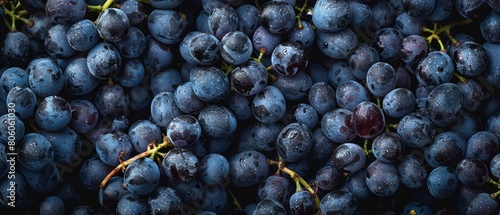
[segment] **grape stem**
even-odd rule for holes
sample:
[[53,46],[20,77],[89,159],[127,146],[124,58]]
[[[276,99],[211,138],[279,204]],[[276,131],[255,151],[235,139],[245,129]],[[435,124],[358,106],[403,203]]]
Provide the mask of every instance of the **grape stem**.
[[168,146],[172,146],[172,145],[169,139],[165,136],[163,136],[163,142],[158,145],[156,140],[151,141],[148,146],[148,150],[137,155],[127,160],[122,162],[111,171],[103,180],[100,185],[100,188],[104,187],[111,178],[115,175],[121,170],[123,170],[131,163],[136,160],[140,158],[146,157],[157,153],[161,149]]
[[492,199],[497,200],[500,195],[500,191],[497,191],[497,192],[490,194],[491,198],[494,198]]
[[298,12],[296,16],[297,24],[298,29],[301,30],[303,29],[303,26],[301,20],[302,14],[307,7],[308,0],[305,0],[303,5],[302,6],[302,7],[295,6],[294,9],[296,9]]
[[468,81],[468,79],[462,76],[455,72],[454,71],[454,76],[458,79],[461,84],[466,84]]
[[277,165],[280,170],[284,173],[289,175],[297,184],[298,182],[298,186],[303,186],[306,190],[310,192],[314,198],[315,202],[315,206],[318,210],[319,209],[320,201],[319,197],[317,195],[317,191],[316,191],[311,187],[307,181],[298,174],[285,166],[285,162],[280,156],[280,161],[275,161],[268,159],[268,164],[273,165],[271,164]]
[[113,4],[114,0],[106,0],[106,1],[102,6],[100,5],[87,5],[87,9],[90,10],[97,12],[99,12],[99,13],[107,9]]
[[446,50],[442,41],[439,36],[440,34],[445,33],[456,47],[457,46],[459,45],[458,41],[452,37],[450,32],[452,28],[456,27],[457,26],[468,24],[474,21],[472,20],[466,19],[464,20],[463,20],[446,25],[439,27],[438,23],[434,22],[433,23],[433,28],[431,29],[426,27],[422,27],[421,30],[426,33],[430,33],[430,34],[426,39],[426,40],[429,45],[429,47],[433,40],[437,41],[440,47],[440,50],[445,52]]
[[239,202],[236,197],[229,188],[230,187],[226,187],[227,192],[229,193],[233,200],[233,204],[235,205],[237,209],[242,210],[243,210]]
[[267,52],[267,49],[265,48],[260,48],[259,51],[259,56],[256,58],[251,58],[255,61],[261,64],[263,63],[261,61],[263,57]]
[[364,143],[363,149],[366,155],[369,156],[370,153],[372,153],[372,150],[369,150],[368,147],[369,140],[367,138],[366,140],[365,138]]

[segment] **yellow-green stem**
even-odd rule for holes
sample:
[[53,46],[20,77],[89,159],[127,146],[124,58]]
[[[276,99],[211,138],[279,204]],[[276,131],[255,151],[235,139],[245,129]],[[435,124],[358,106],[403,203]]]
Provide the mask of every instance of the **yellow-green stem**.
[[236,197],[229,188],[230,187],[226,187],[227,192],[229,193],[233,200],[233,204],[235,205],[237,209],[242,210],[242,208],[239,202]]
[[372,150],[368,149],[368,145],[369,141],[370,140],[366,139],[365,138],[364,143],[363,149],[364,151],[367,156],[371,153],[372,153]]
[[301,185],[313,195],[315,200],[315,205],[318,210],[320,201],[318,195],[317,197],[316,191],[312,189],[310,185],[299,175],[293,171],[287,168],[288,167],[284,167],[280,170],[285,173],[289,175],[292,179],[297,180],[298,180],[300,185]]
[[456,72],[454,72],[454,76],[458,79],[460,83],[465,84],[468,82],[468,79],[460,75]]

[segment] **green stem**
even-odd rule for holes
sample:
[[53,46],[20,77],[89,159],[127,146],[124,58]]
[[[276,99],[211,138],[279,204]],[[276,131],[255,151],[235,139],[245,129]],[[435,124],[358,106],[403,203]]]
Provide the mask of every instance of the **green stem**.
[[226,187],[227,192],[229,193],[233,200],[233,204],[235,205],[237,209],[242,210],[243,210],[239,202],[236,197],[231,191],[229,188],[230,187]]
[[460,83],[465,84],[468,82],[468,79],[460,75],[456,72],[454,72],[454,76],[458,79]]
[[368,147],[369,140],[367,138],[366,140],[365,138],[364,143],[363,149],[365,153],[367,156],[371,153],[372,153],[372,150],[369,150]]
[[497,192],[490,194],[491,198],[494,198],[492,199],[497,200],[500,195],[500,191],[497,191]]
[[301,188],[300,179],[299,181],[296,177],[296,179],[294,179],[296,186],[296,192],[300,192],[303,191],[302,186]]
[[103,4],[102,8],[102,12],[103,11],[107,9],[113,4],[114,0],[105,0],[107,1]]

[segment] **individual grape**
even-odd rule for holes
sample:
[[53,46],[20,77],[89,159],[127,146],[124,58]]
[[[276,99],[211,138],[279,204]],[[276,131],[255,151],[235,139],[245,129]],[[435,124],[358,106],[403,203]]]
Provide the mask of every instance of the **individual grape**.
[[[426,24],[424,19],[420,18],[414,17],[407,13],[400,13],[396,16],[395,21],[395,25],[394,27],[401,32],[404,36],[411,35],[418,35],[421,33],[421,29],[424,24]],[[430,1],[434,1],[436,0],[432,0]]]
[[223,4],[214,8],[209,12],[208,21],[208,25],[210,33],[215,36],[220,41],[227,33],[235,31],[238,29],[239,19],[238,14],[235,9],[231,6],[227,4]]
[[155,161],[149,158],[138,158],[130,163],[126,168],[124,172],[124,185],[131,193],[135,195],[144,196],[149,194],[154,191],[160,182],[160,170],[158,166]]
[[296,74],[292,76],[277,76],[277,80],[274,81],[271,85],[279,89],[283,95],[286,101],[298,101],[307,97],[310,89],[313,84],[312,78],[305,72],[301,72]]
[[426,148],[424,152],[424,156],[426,161],[430,166],[435,168],[439,166],[454,166],[462,159],[465,154],[466,148],[466,140],[459,133],[451,131],[447,131],[449,132],[444,132],[437,135],[436,136],[433,144]]
[[349,23],[349,27],[353,29],[360,28],[364,28],[368,26],[372,21],[373,17],[371,9],[369,5],[363,2],[361,2],[349,1],[348,3],[350,8],[351,14],[351,19]]
[[69,58],[76,52],[69,44],[67,37],[67,33],[69,29],[69,26],[60,24],[57,24],[50,28],[48,32],[48,36],[44,39],[44,44],[46,52],[53,58],[58,59],[64,59]]
[[428,46],[425,40],[422,36],[413,34],[414,35],[409,35],[405,37],[401,43],[401,47],[400,54],[402,60],[410,66],[413,71],[416,70],[417,67],[420,61],[427,55],[428,51]]
[[366,175],[366,169],[362,169],[349,175],[344,186],[345,186],[347,190],[345,191],[349,191],[355,198],[360,199],[365,199],[369,197],[371,193],[366,184],[365,173]]
[[318,114],[316,110],[310,105],[306,103],[300,103],[295,107],[294,116],[295,120],[301,124],[305,124],[308,128],[312,130],[314,128],[315,128],[318,121]]
[[476,158],[480,160],[485,164],[489,164],[493,158],[499,151],[499,144],[498,140],[495,135],[487,131],[479,131],[474,134],[468,139],[467,146],[464,158]]
[[[499,11],[492,11],[482,20],[481,20],[479,25],[480,27],[480,31],[483,38],[488,42],[493,43],[497,43],[500,39],[500,30],[498,27],[498,23],[500,20],[500,16]],[[487,1],[489,2],[487,3],[491,2],[493,1]]]
[[77,58],[70,63],[66,68],[64,72],[65,82],[64,87],[70,94],[75,95],[84,95],[89,93],[97,87],[99,83],[99,79],[93,76],[90,72],[87,67],[87,58]]
[[0,78],[0,87],[8,93],[10,91],[15,87],[18,86],[23,88],[28,87],[29,87],[29,79],[28,75],[25,71],[25,70],[19,67],[8,67],[2,74]]
[[[459,34],[454,35],[454,37],[459,44],[469,41],[473,42],[474,41],[475,41],[474,37],[471,36],[471,35],[463,33],[459,33]],[[452,55],[457,47],[458,47],[456,43],[455,45],[451,40],[449,41],[447,41],[446,46],[447,53],[449,53],[451,57]]]
[[253,210],[253,215],[264,214],[284,215],[288,214],[284,206],[278,201],[274,199],[262,199],[257,205],[254,211]]
[[258,189],[258,200],[261,201],[265,199],[273,199],[281,203],[284,207],[288,207],[289,200],[293,192],[292,185],[288,179],[284,177],[277,175],[271,175],[264,180],[260,185]]
[[385,117],[382,110],[375,104],[371,102],[364,101],[358,104],[353,111],[353,115],[352,120],[353,127],[357,135],[363,138],[367,138],[369,139],[374,138],[380,134],[383,130],[385,126]]
[[147,207],[151,213],[156,214],[171,214],[169,213],[175,214],[180,213],[182,206],[181,198],[179,193],[175,190],[169,187],[160,186],[151,193],[147,200]]
[[148,120],[143,119],[137,121],[132,124],[128,130],[128,135],[135,151],[140,152],[146,151],[150,142],[154,140],[158,142],[162,141],[162,133],[161,128],[157,125]]
[[147,41],[145,36],[141,30],[133,26],[131,26],[128,32],[121,40],[114,43],[119,51],[123,57],[128,58],[136,58],[140,56],[145,50]]
[[146,89],[146,88],[141,85],[137,85],[130,90],[129,106],[132,111],[143,111],[143,113],[147,113],[148,112],[146,111],[150,109],[151,102],[153,98],[150,93]]
[[486,123],[486,131],[488,131],[495,135],[497,138],[498,139],[500,140],[500,113],[496,113],[489,118]]
[[126,14],[121,9],[115,8],[107,8],[98,15],[96,22],[96,27],[99,34],[104,40],[111,42],[117,42],[123,39],[127,34],[130,28],[130,23]]
[[[207,67],[199,71],[194,74],[192,84],[193,91],[196,96],[203,101],[208,102],[217,102],[222,100],[227,97],[230,89],[230,84],[229,79],[226,75],[221,69],[214,67]],[[215,85],[216,87],[212,87]]]
[[426,18],[427,19],[434,22],[445,20],[451,13],[453,11],[453,7],[454,1],[450,0],[436,0],[436,3],[432,11]]
[[367,101],[371,101],[367,90],[358,82],[354,80],[350,80],[342,83],[337,87],[336,94],[336,101],[339,107],[346,109],[352,112],[358,104]]
[[331,159],[334,166],[343,172],[352,173],[356,172],[363,168],[365,164],[366,159],[366,155],[363,149],[359,145],[352,143],[343,143],[335,148],[332,154],[332,158]]
[[464,102],[463,106],[465,110],[472,112],[476,111],[480,106],[483,100],[486,100],[488,94],[482,85],[472,79],[468,79],[465,83],[463,82],[459,82],[456,84],[460,89],[464,98]]
[[125,115],[129,110],[129,102],[128,95],[126,95],[123,89],[124,88],[117,84],[108,85],[103,86],[97,90],[95,97],[95,106],[99,112],[102,116],[107,117],[113,119],[119,116]]
[[498,154],[492,158],[492,159],[490,163],[490,168],[491,174],[495,176],[496,178],[500,178],[500,155]]
[[462,43],[457,47],[452,54],[453,58],[455,62],[456,69],[458,73],[465,76],[470,77],[476,76],[482,73],[488,66],[489,58],[487,53],[485,49],[480,44],[470,41]]
[[395,69],[396,75],[396,88],[405,88],[410,89],[412,80],[410,74],[410,72],[403,67],[398,67]]
[[210,33],[210,30],[208,24],[208,17],[209,15],[205,10],[201,10],[196,20],[196,31],[199,31],[205,33]]
[[27,30],[29,34],[33,36],[37,39],[43,41],[47,37],[49,29],[56,24],[52,21],[52,20],[47,14],[42,11],[36,11],[30,15],[29,20],[33,20],[33,24],[31,26],[27,26]]
[[130,193],[126,188],[122,187],[122,185],[124,181],[122,176],[113,176],[108,182],[105,186],[99,189],[99,204],[105,208],[108,212],[114,212],[116,211],[116,207],[120,199],[124,196]]
[[372,151],[375,158],[382,162],[390,163],[395,162],[401,159],[403,155],[404,151],[404,143],[401,137],[397,134],[393,132],[387,132],[381,134],[374,139],[372,145]]
[[228,193],[226,189],[222,186],[216,185],[212,185],[214,186],[206,186],[204,192],[202,200],[198,203],[197,207],[204,211],[208,211],[213,212],[217,214],[221,214],[227,208],[228,202]]
[[120,116],[114,119],[113,118],[112,125],[112,129],[114,130],[118,130],[124,132],[126,132],[127,131],[129,127],[129,123],[128,119],[124,116]]
[[400,31],[395,28],[387,27],[389,28],[383,28],[376,31],[372,37],[370,42],[372,47],[376,49],[379,55],[381,61],[394,61],[400,58],[399,54],[401,49],[401,44],[404,39],[404,35]]
[[165,92],[169,92],[174,93],[177,87],[183,83],[181,76],[177,70],[173,68],[169,68],[167,69],[153,74],[150,80],[151,88],[153,94],[155,97],[158,93]]
[[285,42],[277,46],[273,51],[271,55],[271,61],[273,68],[279,75],[286,76],[291,76],[303,71],[307,65],[308,61],[308,57],[305,52],[304,48],[298,43],[290,42]]
[[[372,47],[365,44],[359,44],[353,51],[348,60],[350,69],[351,69],[353,74],[357,79],[364,80],[366,79],[366,75],[370,67],[374,64],[380,61],[379,53]],[[353,80],[355,79],[350,79]]]
[[312,19],[313,23],[318,29],[327,31],[332,32],[336,32],[346,28],[351,21],[352,17],[350,4],[346,1],[329,0],[327,1],[318,1],[314,4],[313,11]]
[[180,53],[183,59],[187,62],[194,65],[201,65],[206,66],[211,65],[218,61],[220,57],[220,42],[215,36],[208,33],[204,33],[195,31],[187,34],[182,40],[179,45]]
[[29,83],[30,87],[33,91],[38,97],[44,97],[56,95],[61,91],[64,86],[65,75],[63,74],[62,70],[52,58],[48,58],[43,57],[32,60],[27,67],[27,71],[29,75]]
[[250,58],[253,50],[251,41],[246,34],[240,31],[231,31],[233,32],[228,32],[223,36],[221,40],[220,49],[221,57],[227,62],[233,65],[239,65],[248,61]]
[[194,94],[192,86],[192,82],[187,81],[183,83],[177,87],[174,93],[174,101],[178,109],[183,112],[187,114],[198,114],[206,105],[206,103],[200,99]]
[[471,113],[467,112],[460,112],[456,123],[450,127],[450,130],[453,131],[457,132],[461,135],[466,139],[468,139],[473,135],[480,130],[480,125],[481,123],[476,115],[472,115]]
[[304,49],[310,48],[314,43],[315,36],[315,32],[312,26],[309,22],[305,21],[301,21],[301,28],[297,23],[294,27],[294,28],[289,31],[288,34],[289,41],[292,42],[300,44]]
[[200,161],[199,173],[201,181],[206,184],[211,185],[222,185],[226,183],[229,179],[229,175],[230,167],[229,163],[225,157],[219,154],[206,154]]
[[286,103],[282,93],[281,93],[279,89],[273,86],[266,86],[255,96],[252,102],[252,111],[255,118],[259,121],[265,123],[270,123],[275,122],[282,118],[285,113]]
[[18,114],[19,118],[23,120],[27,120],[29,118],[33,116],[37,103],[37,99],[35,93],[28,87],[21,87],[17,86],[10,90],[5,99],[5,104],[14,104],[14,109],[16,114]]
[[276,142],[276,146],[278,154],[282,159],[288,162],[296,162],[305,158],[311,149],[313,144],[312,134],[310,129],[306,125],[294,122],[296,123],[291,123],[281,130]]
[[77,133],[68,127],[64,127],[63,129],[53,132],[43,130],[40,134],[49,140],[54,151],[54,161],[59,162],[63,164],[70,164],[78,162],[80,158],[81,160],[80,154],[82,150],[82,144],[80,138]]
[[310,192],[306,191],[302,191],[296,192],[292,194],[289,200],[290,213],[293,215],[312,214],[315,212],[314,199],[314,198]]
[[113,167],[107,165],[102,161],[101,161],[97,155],[93,155],[85,160],[81,166],[79,172],[80,180],[83,185],[88,189],[95,191],[99,189],[100,184],[103,180],[113,168]]
[[326,165],[318,170],[316,173],[316,179],[315,181],[318,187],[326,191],[338,190],[343,185],[345,181],[345,177],[341,174],[343,173],[335,167],[328,165]]
[[32,53],[33,53],[29,38],[28,39],[27,35],[20,31],[12,31],[7,33],[3,39],[3,42],[1,46],[1,51],[3,60],[8,64],[15,66],[21,66],[29,62],[31,58]]
[[66,209],[64,203],[61,199],[56,196],[48,196],[41,201],[39,207],[40,208],[39,213],[41,215],[63,215]]
[[64,99],[58,96],[48,96],[43,99],[38,105],[34,114],[36,122],[42,129],[49,131],[56,131],[66,127],[69,123],[72,117],[71,108],[70,104]]
[[251,131],[251,135],[252,137],[255,141],[257,149],[261,151],[275,151],[276,149],[276,141],[278,138],[281,131],[283,130],[284,126],[280,125],[278,122],[270,123],[255,122],[252,127]]
[[47,0],[45,4],[45,11],[50,18],[57,24],[69,24],[74,23],[84,18],[86,11],[86,4],[85,0],[65,1],[67,0]]
[[358,208],[358,201],[350,192],[342,190],[334,190],[325,195],[321,200],[320,205],[320,210],[323,215],[339,213],[347,215],[351,215],[355,214]]
[[322,30],[316,30],[316,44],[320,49],[322,53],[331,58],[336,59],[347,59],[352,52],[358,45],[358,41],[354,32],[349,28],[345,28],[341,30],[336,32],[330,32]]
[[181,110],[179,109],[174,101],[174,94],[169,92],[163,92],[156,95],[151,103],[151,115],[154,123],[163,128],[166,128],[173,118],[182,114]]
[[433,9],[436,4],[436,0],[403,0],[402,2],[404,11],[412,17],[423,18],[427,17],[433,10]]
[[[14,117],[10,114],[7,113],[0,116],[0,143],[8,143],[12,141],[11,138],[14,137],[15,141],[19,141],[20,140],[24,137],[25,131],[25,125],[22,119],[20,118],[16,115],[14,115]],[[12,130],[13,128],[15,132],[12,136],[12,132],[8,132]],[[7,146],[9,144],[3,144]]]
[[499,208],[498,203],[490,194],[486,193],[480,193],[476,195],[470,200],[467,203],[465,214],[469,215],[476,214],[495,214],[497,213]]
[[378,160],[376,160],[369,164],[366,170],[366,183],[371,192],[378,196],[388,196],[394,193],[399,187],[400,181],[397,168],[394,164],[388,163],[384,163]]
[[92,21],[88,19],[81,19],[81,20],[71,25],[67,31],[66,35],[68,43],[70,47],[77,51],[87,51],[91,49],[99,42],[99,36],[96,25]]
[[86,133],[93,129],[97,124],[99,118],[99,114],[97,108],[90,102],[86,100],[82,100],[76,99],[78,100],[73,100],[69,103],[71,107],[72,111],[72,115],[68,127],[72,128],[75,132],[80,133]]
[[354,114],[350,111],[345,109],[339,108],[324,114],[322,118],[321,125],[323,133],[331,140],[335,142],[340,143],[348,142],[352,140],[356,137],[356,133],[352,124],[351,119]]
[[162,43],[157,40],[149,34],[146,38],[146,48],[143,53],[142,57],[144,66],[148,71],[157,72],[164,70],[168,68],[172,62],[174,57],[173,49],[168,45]]
[[235,91],[231,91],[228,96],[227,100],[228,104],[227,108],[232,111],[238,121],[243,121],[251,119],[253,117],[253,113],[252,112],[249,98],[240,94]]
[[383,62],[377,62],[370,67],[366,75],[366,83],[370,92],[374,95],[379,97],[383,97],[388,93],[395,88],[396,83],[395,72],[394,68],[390,64]]
[[488,5],[492,8],[491,9],[497,12],[500,12],[500,2],[493,0],[487,0]]
[[261,64],[255,61],[246,61],[233,69],[230,74],[230,80],[232,89],[238,93],[245,96],[251,96],[256,94],[260,92],[267,85],[268,79],[268,74],[266,68]]
[[199,167],[200,165],[199,160],[192,152],[187,149],[179,148],[174,148],[167,152],[162,162],[162,168],[165,173],[168,177],[170,179],[174,181],[185,182],[193,179],[198,173]]
[[447,198],[453,195],[457,189],[457,186],[459,181],[454,168],[447,166],[439,166],[432,170],[429,174],[427,181],[427,187],[430,193],[436,198],[441,199]]
[[427,171],[422,161],[413,155],[405,155],[400,163],[397,164],[398,171],[400,178],[402,184],[411,189],[415,189],[423,186],[426,182],[428,175]]
[[86,205],[81,205],[76,207],[71,211],[71,215],[80,215],[93,214],[95,213],[93,209]]
[[392,117],[403,117],[411,113],[415,110],[417,103],[415,96],[411,91],[406,88],[396,88],[385,95],[382,102],[382,108],[386,114]]
[[38,193],[49,193],[55,190],[59,184],[61,180],[61,176],[59,172],[58,168],[55,163],[50,163],[48,167],[42,170],[38,171],[29,170],[23,166],[19,167],[19,171],[25,180],[26,183],[30,189]]
[[333,110],[336,106],[336,102],[335,93],[334,89],[327,83],[325,82],[318,82],[314,84],[313,84],[309,90],[308,99],[310,104],[318,114],[322,115]]
[[117,214],[149,214],[149,208],[148,210],[147,200],[143,197],[135,195],[131,193],[127,194],[121,198],[120,199],[117,204],[116,211]]
[[232,144],[233,139],[234,135],[228,135],[230,136],[225,136],[220,138],[206,137],[204,137],[203,143],[207,153],[216,153],[221,154],[225,152]]
[[455,3],[456,9],[460,14],[463,17],[467,19],[478,20],[482,19],[483,18],[489,13],[491,9],[487,3],[487,1],[485,0],[466,1],[462,0],[456,0]]
[[[186,20],[182,17],[180,13],[174,10],[155,9],[149,14],[148,19],[148,29],[153,37],[157,40],[164,44],[171,45],[179,42],[182,38],[181,36],[184,32],[186,28],[187,24]],[[170,23],[166,26],[165,23]]]
[[230,110],[223,106],[219,105],[210,105],[202,109],[198,116],[198,121],[200,125],[204,135],[214,138],[220,138],[229,136],[235,132],[237,127],[237,123],[236,119],[234,115]]
[[403,209],[404,210],[403,214],[410,214],[413,212],[424,215],[430,215],[434,214],[429,206],[424,204],[421,202],[414,202],[414,201],[406,204]]
[[229,173],[231,184],[235,187],[247,187],[261,183],[267,177],[269,172],[269,168],[267,164],[267,159],[265,155],[259,152],[255,151],[245,151],[239,153],[235,155],[229,160],[230,168],[230,173]]
[[480,160],[475,158],[469,159],[471,158],[465,158],[460,161],[456,166],[456,172],[457,176],[461,183],[467,186],[475,187],[479,187],[483,185],[488,182],[489,178],[489,172],[488,167]]
[[276,34],[283,34],[289,31],[294,27],[295,23],[295,11],[292,5],[285,2],[269,1],[260,6],[259,11],[259,18],[261,26],[263,27],[271,33]]
[[378,1],[371,5],[372,14],[372,18],[373,22],[371,23],[370,23],[369,27],[375,31],[382,28],[391,26],[393,23],[397,13],[394,6],[392,5],[390,1]]
[[458,116],[458,112],[463,108],[464,98],[459,87],[452,83],[445,83],[438,86],[431,91],[426,102],[425,106],[425,110],[427,115],[432,122],[436,125],[441,127],[450,125],[456,121]]
[[432,144],[434,140],[435,134],[435,127],[434,125],[427,116],[415,113],[411,113],[400,119],[397,130],[397,134],[402,138],[407,146],[413,148],[418,148]]
[[[130,25],[137,25],[141,23],[146,17],[146,11],[144,5],[144,4],[138,1],[126,1],[121,4],[120,9],[127,15]],[[156,0],[155,0],[150,1],[151,5],[154,5],[155,8],[159,8],[157,5],[162,2],[167,3],[167,1]],[[182,0],[180,1],[175,1],[178,3],[182,3]],[[162,9],[168,9],[166,8],[160,8]]]
[[[342,82],[350,80],[355,80],[356,77],[354,75],[352,70],[348,64],[348,63],[344,61],[342,61],[335,63],[328,71],[328,77],[329,83],[332,87],[337,88]],[[353,54],[357,52],[355,51],[354,50]]]
[[259,16],[259,9],[256,7],[252,5],[248,4],[242,4],[236,8],[236,11],[238,15],[239,19],[239,25],[238,30],[242,31],[244,33],[249,37],[253,35],[256,30],[260,25]]
[[121,66],[121,56],[119,52],[114,45],[107,42],[101,42],[94,46],[89,52],[87,56],[87,66],[91,74],[95,77],[102,80],[110,78],[114,76],[118,73]]
[[187,147],[193,145],[200,137],[202,132],[202,128],[200,124],[196,118],[190,115],[181,115],[172,119],[168,126],[166,130],[167,136],[170,140],[173,145],[177,147]]
[[200,208],[199,201],[200,203],[203,199],[204,190],[206,185],[202,184],[202,183],[199,179],[195,178],[195,179],[185,182],[181,182],[171,183],[170,185],[178,194],[182,203],[192,205],[195,207]]
[[140,85],[143,81],[145,74],[144,66],[143,65],[140,60],[136,59],[131,59],[133,60],[126,60],[120,70],[113,78],[114,80],[122,86],[131,88]]
[[102,162],[110,166],[116,166],[120,164],[120,160],[126,160],[132,157],[134,150],[131,143],[130,137],[125,133],[115,130],[109,131],[111,132],[106,132],[99,136],[95,143],[96,147],[96,151],[98,156]]

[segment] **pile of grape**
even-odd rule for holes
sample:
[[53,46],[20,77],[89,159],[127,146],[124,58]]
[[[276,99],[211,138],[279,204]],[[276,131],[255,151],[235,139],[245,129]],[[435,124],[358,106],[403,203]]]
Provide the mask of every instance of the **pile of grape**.
[[0,211],[11,214],[191,214],[195,215],[234,214],[245,215],[382,214],[426,215],[431,214],[499,215],[500,182],[500,0],[106,0],[0,0],[0,40]]

